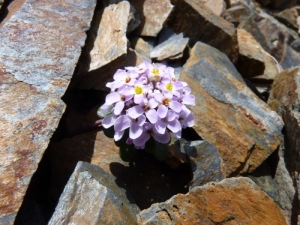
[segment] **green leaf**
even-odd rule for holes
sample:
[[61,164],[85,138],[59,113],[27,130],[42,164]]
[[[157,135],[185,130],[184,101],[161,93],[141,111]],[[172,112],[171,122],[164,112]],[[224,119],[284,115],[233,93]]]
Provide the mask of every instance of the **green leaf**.
[[167,157],[168,153],[168,144],[163,144],[159,142],[156,141],[156,147],[154,153],[154,155],[158,161],[162,161]]
[[114,127],[113,126],[107,129],[103,128],[103,131],[106,136],[110,138],[113,138],[114,136],[115,131],[114,133]]
[[122,145],[119,149],[120,156],[123,161],[128,162],[129,162],[135,159],[136,153],[137,150],[135,148],[133,144],[129,145],[123,146]]
[[113,105],[108,109],[106,113],[101,113],[101,111],[102,107],[106,104],[104,104],[101,106],[100,107],[97,111],[97,115],[102,119],[108,115],[112,113]]

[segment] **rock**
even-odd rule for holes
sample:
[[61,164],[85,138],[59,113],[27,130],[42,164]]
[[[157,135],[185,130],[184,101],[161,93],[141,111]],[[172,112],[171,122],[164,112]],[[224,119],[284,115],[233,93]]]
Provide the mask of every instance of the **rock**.
[[180,34],[172,36],[171,38],[156,46],[152,50],[150,53],[150,58],[158,60],[171,59],[169,60],[181,58],[183,54],[184,49],[185,49],[187,44],[189,40],[189,38],[184,38],[182,33],[180,33]]
[[130,10],[129,17],[128,21],[127,34],[131,33],[133,31],[138,28],[141,23],[138,12],[137,11],[134,6],[130,5]]
[[224,53],[234,62],[237,60],[238,54],[238,49],[237,36],[235,28],[228,22],[221,18],[217,16],[196,0],[179,0],[176,4],[169,17],[165,24],[169,28],[175,31],[175,33],[179,33],[183,32],[184,36],[190,38],[189,44],[192,46],[198,41],[200,41],[210,45],[218,49]]
[[131,46],[135,51],[141,55],[150,62],[151,61],[150,57],[150,53],[154,47],[155,43],[155,39],[151,37],[136,37],[131,40]]
[[[88,37],[77,67],[70,86],[73,88],[107,90],[104,85],[111,79],[118,68],[124,67],[127,50],[127,39],[126,34],[130,13],[130,4],[126,1],[114,1],[110,0],[109,5],[102,9],[95,10],[92,26],[88,33]],[[102,79],[98,79],[100,75]]]
[[294,6],[294,8],[289,8],[282,11],[276,14],[275,17],[276,19],[285,24],[285,25],[294,29],[297,30],[299,29],[299,27],[297,23],[297,19],[299,15],[298,14],[297,10]]
[[244,19],[249,16],[250,16],[251,11],[249,7],[242,5],[239,5],[235,6],[226,10],[222,15],[223,18],[227,21],[235,25],[235,27],[237,27],[243,19]]
[[0,48],[1,53],[0,58],[0,105],[1,109],[0,116],[0,128],[2,137],[0,143],[0,191],[1,195],[0,208],[0,224],[12,224],[21,204],[31,178],[36,169],[65,109],[65,105],[61,99],[70,81],[86,38],[86,32],[89,28],[96,2],[92,0],[75,1],[62,4],[52,1],[24,1],[18,5],[17,11],[2,24],[0,35],[1,39]]
[[279,145],[281,141],[281,130],[283,126],[281,118],[264,103],[255,96],[255,94],[248,89],[240,75],[226,56],[219,51],[205,44],[198,42],[192,49],[190,58],[184,66],[180,78],[188,84],[196,98],[196,106],[192,108],[195,116],[195,123],[194,128],[203,139],[208,141],[217,147],[226,172],[226,176],[232,176],[254,171]]
[[171,37],[176,35],[176,33],[172,30],[168,28],[164,27],[163,28],[160,32],[158,36],[158,41],[156,45],[159,45],[171,38]]
[[149,209],[141,211],[137,216],[138,224],[201,224],[205,225],[218,224],[276,224],[280,225],[287,224],[283,215],[276,203],[262,191],[260,189],[255,183],[248,178],[230,178],[217,183],[209,183],[203,186],[192,189],[188,194],[184,195],[180,194],[173,197],[167,201],[159,204],[153,204]]
[[221,15],[226,9],[226,4],[224,0],[201,0],[200,2],[204,4],[205,6],[206,7],[218,16],[222,16]]
[[125,186],[99,167],[83,162],[78,162],[78,163],[63,192],[59,200],[59,202],[53,215],[48,224],[50,225],[63,224],[128,224],[136,224],[135,216],[139,211],[138,207],[134,204],[134,201]]
[[146,61],[151,61],[145,57],[142,55],[141,55],[134,50],[130,48],[127,51],[127,53],[125,61],[125,66],[137,66],[143,62]]
[[173,6],[170,2],[170,0],[142,0],[144,1],[136,0],[130,0],[130,3],[137,9],[140,16],[141,22],[141,26],[140,24],[139,28],[136,33],[143,36],[150,36],[155,37],[161,30],[163,28],[163,24],[169,15],[173,7]]
[[288,46],[286,46],[284,50],[284,54],[281,62],[280,63],[280,64],[284,70],[285,69],[293,67],[300,65],[300,54],[290,47]]
[[193,173],[193,179],[189,187],[189,190],[197,186],[200,186],[212,181],[218,182],[225,178],[225,172],[222,165],[220,156],[216,147],[210,143],[206,141],[193,141],[191,142],[185,143],[184,148],[189,158]]
[[[288,176],[286,178],[282,177],[288,174],[291,176],[295,190],[295,195],[292,202],[293,206],[292,212],[289,213],[292,215],[292,221],[299,221],[300,209],[300,198],[299,193],[300,187],[299,172],[300,168],[299,163],[300,158],[299,155],[300,148],[299,147],[299,141],[300,129],[299,124],[300,118],[299,113],[300,109],[299,98],[300,74],[300,67],[287,69],[278,74],[273,83],[268,103],[272,109],[276,111],[279,115],[281,115],[285,124],[285,139],[284,154],[280,153],[281,157],[284,155],[284,160],[279,161],[281,167],[283,167],[282,171],[276,171],[277,175],[276,180],[277,182],[283,179],[279,187],[285,186],[283,190],[281,191],[280,196],[287,196],[283,199],[287,199],[287,203],[291,200],[292,194],[291,185]],[[285,211],[289,211],[291,205],[287,204]],[[285,164],[287,171],[284,170],[284,164]]]
[[254,77],[258,75],[262,75],[264,73],[265,67],[265,62],[264,64],[265,59],[262,48],[259,44],[253,37],[251,34],[246,31],[241,29],[237,29],[238,40],[239,48],[239,58],[236,67],[240,74],[245,77]]

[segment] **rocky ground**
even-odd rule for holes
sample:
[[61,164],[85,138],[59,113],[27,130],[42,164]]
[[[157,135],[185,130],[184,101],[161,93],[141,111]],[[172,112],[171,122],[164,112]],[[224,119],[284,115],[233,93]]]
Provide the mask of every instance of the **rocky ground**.
[[[300,65],[300,0],[123,0],[47,0],[5,0],[0,2],[0,132],[0,224],[54,225],[61,224],[233,224],[293,224],[300,224]],[[92,126],[97,119],[97,109],[104,103],[108,90],[105,85],[117,70],[129,66],[136,66],[144,61],[162,63],[175,68],[175,74],[178,79],[187,82],[196,98],[196,106],[190,108],[195,115],[195,126],[184,130],[181,139],[172,138],[168,146],[168,156],[162,161],[157,160],[153,154],[140,150],[130,158],[119,154],[119,148],[112,138],[107,137],[101,127]]]

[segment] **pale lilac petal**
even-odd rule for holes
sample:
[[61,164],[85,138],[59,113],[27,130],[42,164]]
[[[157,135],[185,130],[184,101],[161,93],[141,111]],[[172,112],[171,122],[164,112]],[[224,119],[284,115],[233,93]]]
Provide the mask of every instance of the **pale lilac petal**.
[[114,130],[118,132],[119,131],[125,130],[125,129],[129,128],[132,122],[132,120],[126,115],[122,115],[118,117],[115,122],[114,126]]
[[121,94],[125,96],[130,96],[134,94],[134,88],[132,87],[128,87],[128,86],[124,88],[120,91],[119,90],[120,94]]
[[116,103],[114,110],[114,114],[116,115],[120,115],[120,114],[124,108],[124,101],[120,101]]
[[139,105],[135,105],[137,106],[132,107],[127,110],[128,116],[129,116],[134,119],[135,119],[142,115],[144,112],[143,108]]
[[167,117],[166,116],[167,121],[172,121],[177,117],[179,116],[172,110],[168,110]]
[[165,134],[161,134],[153,133],[153,136],[155,140],[161,143],[166,144],[170,141],[170,134],[167,132],[163,133]]
[[138,94],[140,95],[134,95],[134,103],[139,104],[143,102],[144,96],[143,94]]
[[144,122],[145,124],[146,118],[143,114],[142,116],[138,117],[138,119],[136,123],[140,126],[143,126]]
[[158,115],[155,109],[151,109],[149,110],[145,113],[149,121],[153,124],[157,122],[158,116]]
[[170,99],[174,96],[173,95],[172,92],[167,91],[169,92],[164,92],[164,94],[165,98]]
[[182,99],[182,103],[188,105],[193,105],[194,107],[195,103],[195,96],[193,95],[185,95]]
[[183,94],[187,95],[191,93],[191,89],[189,87],[185,87],[182,89],[183,93]]
[[167,114],[168,110],[168,108],[164,105],[160,105],[157,111],[158,116],[161,118],[165,118]]
[[157,132],[161,134],[164,134],[167,126],[167,123],[159,119],[156,123],[155,126]]
[[133,122],[130,127],[129,132],[129,137],[134,140],[135,139],[139,137],[142,133],[143,132],[143,128],[140,126],[135,122]]
[[146,142],[150,139],[150,134],[147,132],[143,132],[142,135],[137,138],[133,140],[134,145],[137,146],[144,146]]
[[148,102],[149,107],[152,109],[156,108],[158,106],[158,102],[153,98],[151,98]]
[[125,78],[129,75],[125,72],[127,71],[121,70],[120,69],[118,70],[117,71],[114,75],[114,77],[113,75],[114,80],[124,80],[124,78]]
[[180,95],[181,95],[179,91],[175,90],[174,92],[173,90],[173,94],[178,97],[180,97]]
[[106,103],[107,105],[111,105],[118,101],[120,101],[120,94],[116,92],[115,92],[108,94],[106,97]]
[[133,144],[133,140],[132,139],[128,137],[127,141],[126,139],[126,144],[131,145],[129,144]]
[[115,141],[119,141],[123,136],[124,134],[124,130],[122,131],[116,132],[115,130],[114,139]]
[[169,103],[169,107],[177,113],[179,113],[180,112],[182,108],[182,104],[176,101],[172,101]]
[[194,126],[194,122],[195,118],[193,114],[194,113],[190,113],[185,120],[185,124],[187,127],[191,127]]
[[107,129],[108,128],[109,128],[113,125],[114,125],[115,122],[117,117],[115,115],[111,114],[107,116],[103,119],[102,124],[102,126]]
[[174,133],[175,133],[182,129],[182,127],[179,121],[178,120],[174,120],[170,122],[169,122],[167,126],[168,130],[169,129]]
[[154,94],[154,98],[159,102],[161,103],[162,102],[164,98],[163,94],[159,93],[155,93],[157,94]]
[[177,131],[179,132],[173,133],[174,137],[178,139],[182,137],[181,136],[182,130]]
[[173,83],[175,84],[173,84],[177,91],[178,90],[179,90],[183,88],[183,84],[179,81],[175,82]]

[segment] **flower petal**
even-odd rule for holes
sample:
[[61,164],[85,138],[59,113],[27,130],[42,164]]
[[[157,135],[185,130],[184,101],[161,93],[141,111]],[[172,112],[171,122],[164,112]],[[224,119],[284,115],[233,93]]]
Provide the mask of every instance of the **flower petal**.
[[179,132],[173,133],[175,138],[180,139],[178,138],[182,138],[181,137],[182,130],[177,131]]
[[158,102],[153,98],[151,98],[148,102],[149,107],[152,109],[156,108],[158,106]]
[[140,126],[143,126],[144,122],[145,124],[146,118],[143,114],[142,116],[138,117],[138,119],[136,123]]
[[163,94],[159,93],[155,93],[157,94],[154,94],[154,98],[159,102],[161,103],[162,102],[164,98]]
[[112,114],[111,114],[107,116],[103,119],[102,124],[102,126],[107,129],[108,128],[109,128],[113,125],[114,125],[116,118],[116,116]]
[[175,120],[172,121],[168,123],[167,128],[169,129],[174,133],[175,133],[182,129],[182,127],[179,121],[175,119]]
[[142,103],[144,98],[144,94],[139,94],[137,95],[138,94],[134,95],[134,103],[138,104]]
[[165,134],[161,134],[153,133],[153,136],[155,140],[161,143],[167,144],[170,140],[170,134],[167,132],[163,133]]
[[147,132],[143,132],[139,137],[133,140],[134,145],[137,146],[144,146],[146,142],[150,139],[150,134]]
[[165,118],[167,114],[168,110],[168,108],[164,105],[160,105],[157,111],[158,116],[161,118]]
[[130,117],[126,115],[122,115],[118,117],[115,121],[114,126],[114,130],[117,132],[122,131],[130,127],[130,126],[132,122],[133,121],[129,118]]
[[172,121],[177,117],[179,116],[172,110],[168,110],[167,117],[166,116],[167,121]]
[[194,113],[190,113],[187,117],[184,122],[186,123],[184,124],[188,127],[190,127],[194,126],[194,122],[195,118],[193,114]]
[[157,113],[155,109],[151,109],[149,110],[145,113],[147,117],[150,122],[150,123],[155,124],[157,121],[158,117]]
[[115,130],[114,139],[115,141],[119,141],[123,136],[124,134],[124,130],[122,131],[116,132]]
[[180,112],[182,108],[182,104],[176,101],[173,101],[173,100],[169,103],[169,107],[172,109],[177,113],[179,113]]
[[160,119],[159,118],[155,125],[156,131],[161,134],[164,134],[166,130],[167,125],[168,124]]
[[191,105],[195,106],[195,96],[193,95],[189,95],[191,94],[183,96],[182,101],[182,103],[187,105]]
[[139,137],[142,133],[143,132],[143,128],[136,123],[138,122],[133,122],[130,127],[129,132],[129,137],[134,140],[135,139]]
[[108,94],[106,97],[106,103],[104,104],[111,105],[115,103],[115,102],[120,101],[120,94],[116,92],[115,92]]
[[114,114],[116,115],[120,115],[120,114],[124,108],[124,101],[120,101],[116,103],[114,110]]
[[128,109],[127,112],[128,116],[129,116],[134,119],[135,119],[142,115],[144,112],[143,108],[139,105],[135,105],[137,106],[134,106]]

